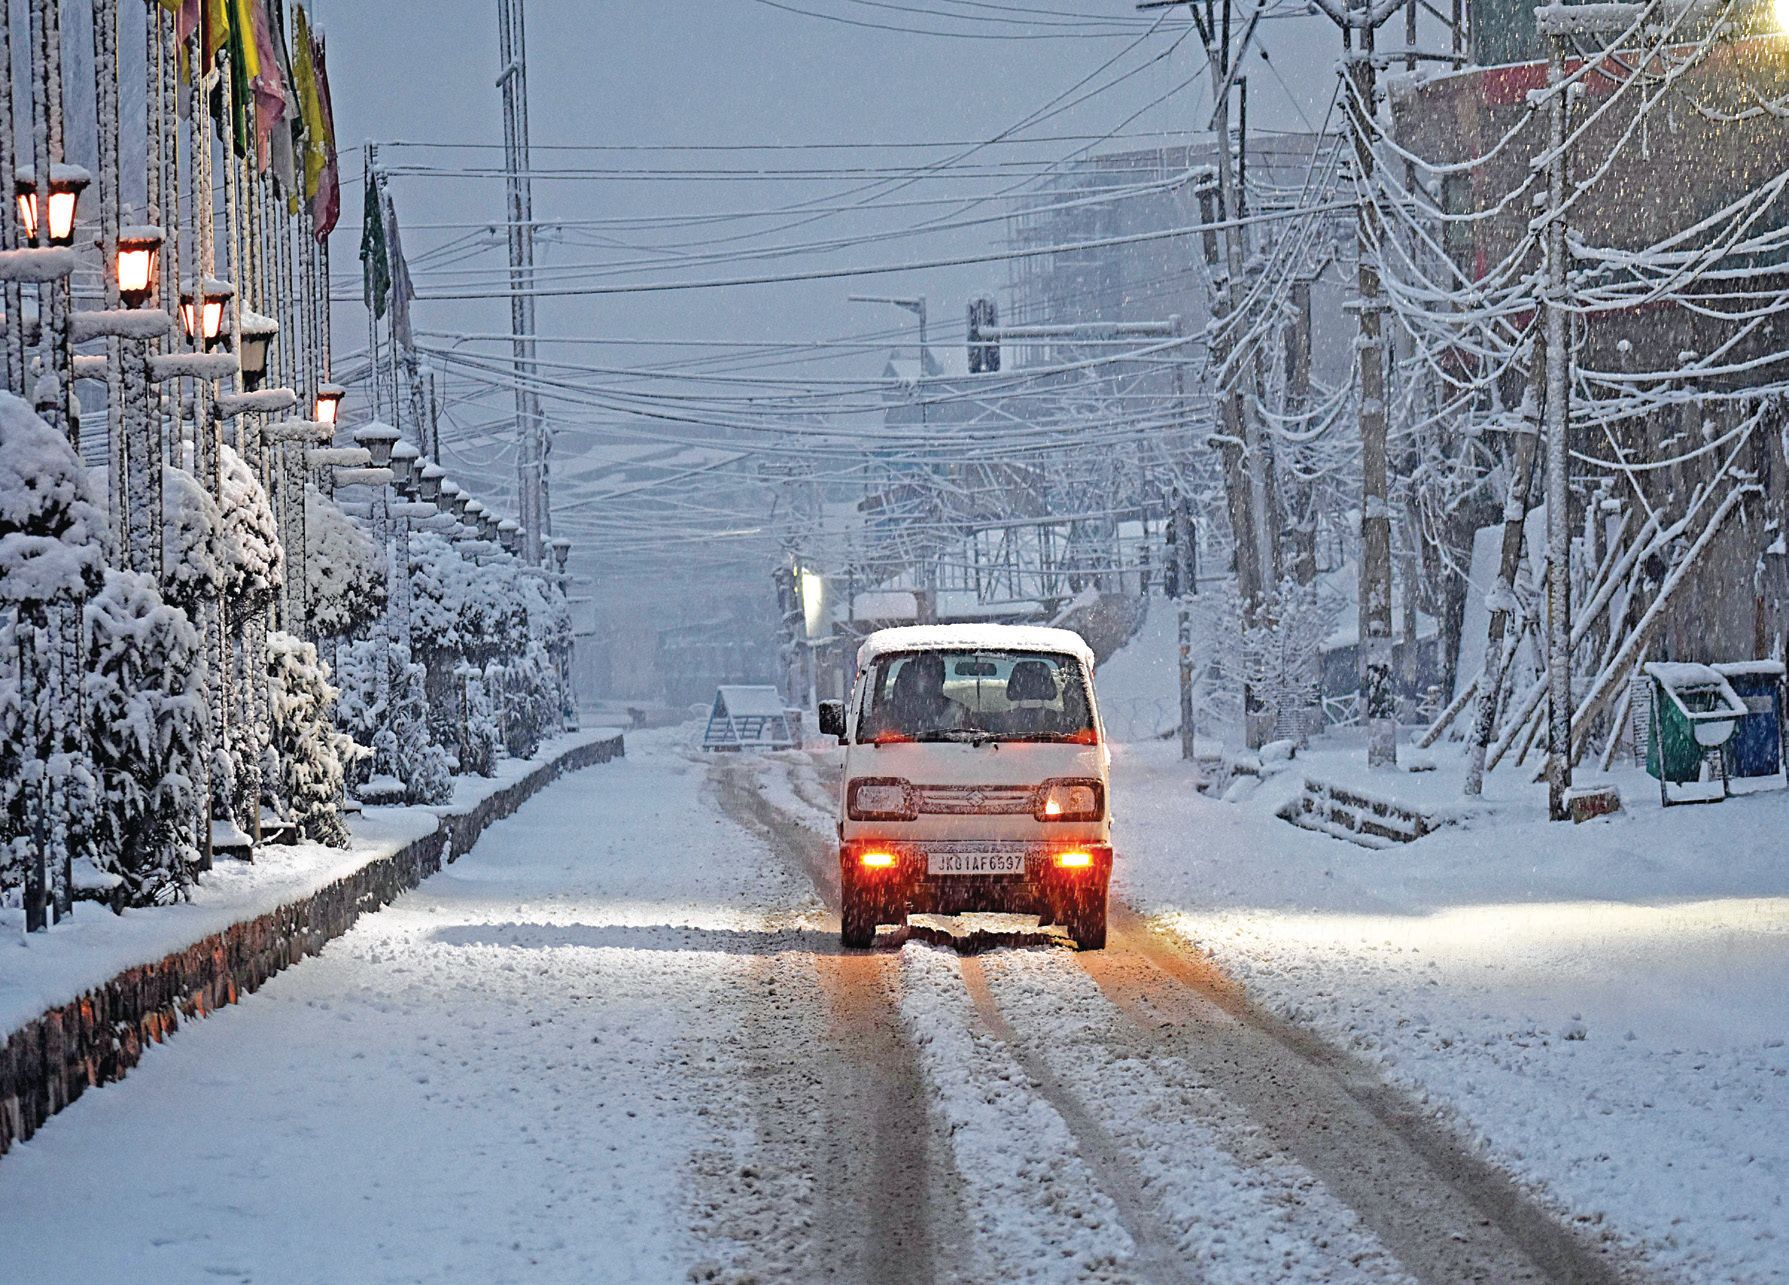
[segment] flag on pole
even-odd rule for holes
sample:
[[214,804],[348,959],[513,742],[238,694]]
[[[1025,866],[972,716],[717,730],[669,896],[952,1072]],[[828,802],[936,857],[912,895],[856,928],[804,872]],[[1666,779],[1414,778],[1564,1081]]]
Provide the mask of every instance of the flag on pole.
[[202,57],[199,72],[202,77],[209,75],[216,65],[218,54],[229,43],[231,23],[230,10],[230,0],[203,0],[201,51]]
[[390,309],[392,338],[398,347],[408,352],[414,348],[410,317],[410,304],[414,296],[414,289],[402,248],[398,222],[391,197],[381,183],[381,199],[390,283]]
[[175,18],[175,31],[177,43],[184,45],[186,41],[198,27],[200,22],[200,0],[159,0],[160,6]]
[[313,36],[313,59],[323,132],[324,150],[324,164],[319,179],[313,210],[316,237],[321,241],[328,237],[337,224],[340,213],[339,163],[333,119],[333,111],[324,46],[320,38]]
[[268,9],[268,0],[245,0],[249,7],[250,24],[248,34],[253,37],[247,43],[257,65],[250,82],[254,98],[256,157],[258,171],[265,173],[270,166],[275,137],[286,114],[286,84],[282,71],[275,33],[278,29]]
[[383,318],[387,311],[392,279],[383,215],[384,202],[381,187],[376,174],[370,168],[364,177],[365,196],[362,239],[359,254],[363,267],[363,297],[366,305],[376,319]]
[[306,13],[301,5],[294,8],[292,80],[298,103],[298,115],[303,127],[302,166],[302,195],[307,202],[313,202],[317,194],[319,181],[326,162],[324,122],[312,53],[312,38]]

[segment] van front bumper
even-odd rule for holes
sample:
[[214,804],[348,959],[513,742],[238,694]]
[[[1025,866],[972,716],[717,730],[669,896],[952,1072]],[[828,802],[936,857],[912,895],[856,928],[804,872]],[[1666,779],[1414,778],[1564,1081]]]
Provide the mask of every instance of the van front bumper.
[[[840,845],[841,878],[861,896],[872,899],[881,909],[881,922],[896,922],[907,913],[954,913],[977,912],[1034,913],[1046,922],[1059,920],[1062,909],[1091,889],[1104,889],[1109,881],[1114,856],[1111,844],[1068,841],[893,841],[853,840]],[[995,866],[1016,866],[1011,873],[986,874],[934,873],[933,853],[948,858],[939,865],[975,865],[978,855],[993,855]]]

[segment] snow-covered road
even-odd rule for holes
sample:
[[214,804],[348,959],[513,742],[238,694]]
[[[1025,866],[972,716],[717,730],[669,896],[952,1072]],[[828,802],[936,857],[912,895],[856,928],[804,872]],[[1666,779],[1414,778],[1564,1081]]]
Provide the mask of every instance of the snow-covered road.
[[1130,916],[1117,921],[1111,950],[1083,956],[1056,944],[968,957],[916,940],[868,953],[839,951],[828,886],[829,828],[813,766],[797,756],[703,762],[668,734],[631,738],[628,760],[566,778],[489,833],[472,853],[236,1007],[184,1030],[123,1083],[92,1093],[0,1164],[0,1222],[42,1233],[8,1239],[6,1274],[33,1281],[265,1281],[1099,1280],[1324,1281],[1613,1278],[1605,1261],[1540,1216],[1496,1173],[1458,1153],[1374,1080],[1256,1015],[1223,979]]

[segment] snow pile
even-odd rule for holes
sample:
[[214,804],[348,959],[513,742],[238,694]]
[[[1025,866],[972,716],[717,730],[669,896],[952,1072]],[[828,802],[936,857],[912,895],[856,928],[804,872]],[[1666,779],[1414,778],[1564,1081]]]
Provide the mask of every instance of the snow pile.
[[1179,725],[1179,697],[1177,615],[1176,604],[1164,598],[1151,598],[1144,622],[1130,641],[1095,671],[1095,689],[1107,738],[1117,742],[1148,740],[1175,734]]

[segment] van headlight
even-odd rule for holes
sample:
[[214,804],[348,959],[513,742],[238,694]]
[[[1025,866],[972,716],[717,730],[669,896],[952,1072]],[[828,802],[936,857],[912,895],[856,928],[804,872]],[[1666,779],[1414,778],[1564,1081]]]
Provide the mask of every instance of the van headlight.
[[1059,778],[1044,782],[1038,789],[1034,803],[1034,816],[1041,821],[1097,821],[1103,819],[1105,807],[1105,789],[1103,783],[1094,778]]
[[846,813],[850,820],[913,820],[918,814],[909,784],[901,778],[853,778],[848,784],[846,792]]

